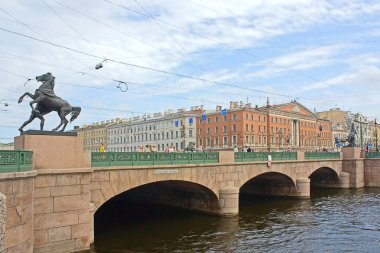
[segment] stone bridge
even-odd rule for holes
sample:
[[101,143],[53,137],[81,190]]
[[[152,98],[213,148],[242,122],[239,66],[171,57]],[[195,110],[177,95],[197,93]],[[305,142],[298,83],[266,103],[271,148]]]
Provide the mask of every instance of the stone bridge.
[[[7,173],[0,173],[0,211],[0,242],[3,252],[71,252],[88,249],[94,240],[94,225],[101,217],[102,209],[109,203],[128,198],[178,207],[220,215],[237,215],[239,211],[239,194],[253,194],[283,196],[302,198],[310,197],[312,186],[327,187],[357,188],[367,186],[380,186],[380,159],[365,159],[350,151],[343,155],[341,159],[319,161],[315,160],[275,161],[270,164],[266,162],[247,162],[233,163],[233,152],[222,153],[220,163],[208,164],[104,167],[92,168],[88,166],[88,158],[65,167],[61,160],[33,161],[34,170],[25,172]],[[38,150],[43,142],[52,145],[47,138],[33,148],[34,158],[39,157]],[[75,139],[66,138],[70,145],[78,145]],[[48,152],[66,154],[58,148]],[[64,150],[66,146],[64,142],[60,147]],[[73,157],[79,154],[74,151]]]

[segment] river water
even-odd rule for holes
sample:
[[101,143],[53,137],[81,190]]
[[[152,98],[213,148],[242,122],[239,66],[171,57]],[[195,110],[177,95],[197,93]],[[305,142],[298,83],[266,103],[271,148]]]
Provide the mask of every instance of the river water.
[[184,212],[179,210],[157,206],[145,206],[128,211],[123,218],[109,217],[108,225],[98,226],[95,231],[95,253],[148,252],[273,252],[380,252],[380,188],[365,188],[356,190],[331,190],[323,189],[313,190],[311,199],[285,199],[250,197],[240,198],[240,216],[229,218],[216,217],[197,213]]

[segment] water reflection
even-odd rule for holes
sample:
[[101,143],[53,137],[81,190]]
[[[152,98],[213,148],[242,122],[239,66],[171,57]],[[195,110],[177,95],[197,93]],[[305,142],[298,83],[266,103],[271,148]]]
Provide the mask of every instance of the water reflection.
[[311,199],[276,199],[253,197],[241,198],[240,215],[232,218],[222,218],[196,213],[189,213],[160,206],[143,206],[124,212],[123,217],[108,217],[110,221],[118,221],[111,226],[97,227],[95,234],[96,252],[209,252],[290,252],[380,252],[380,189],[338,190],[313,190]]

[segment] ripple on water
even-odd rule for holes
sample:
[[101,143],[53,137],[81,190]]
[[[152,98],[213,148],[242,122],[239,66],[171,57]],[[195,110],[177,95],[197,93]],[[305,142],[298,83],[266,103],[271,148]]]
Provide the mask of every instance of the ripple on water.
[[106,231],[99,232],[95,238],[97,253],[110,252],[174,252],[178,253],[197,252],[231,252],[235,253],[260,252],[380,252],[380,189],[362,189],[358,190],[323,190],[312,195],[311,199],[307,200],[285,199],[267,199],[253,198],[241,200],[240,216],[231,218],[221,218],[198,214],[184,213],[169,210],[170,215],[163,215],[158,212],[153,212],[148,222],[132,222],[127,220],[119,223],[120,227],[114,227]]

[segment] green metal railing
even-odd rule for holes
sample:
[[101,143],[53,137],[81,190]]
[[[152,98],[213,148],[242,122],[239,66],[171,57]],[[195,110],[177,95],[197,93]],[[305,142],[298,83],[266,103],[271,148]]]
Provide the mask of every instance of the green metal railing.
[[370,153],[365,153],[365,158],[375,158],[380,159],[380,152],[368,152]]
[[33,155],[32,151],[16,150],[0,150],[0,173],[19,172],[32,170],[33,156]]
[[326,159],[340,159],[340,153],[338,152],[305,152],[305,160],[309,160]]
[[138,152],[104,152],[106,153],[93,152],[91,156],[91,163],[92,167],[115,166],[128,166],[151,165],[160,165],[183,164],[196,164],[215,163],[219,163],[219,153],[215,152],[193,153],[164,153],[156,152],[152,153]]
[[268,155],[272,155],[272,161],[287,160],[297,160],[297,153],[295,152],[234,152],[235,162],[241,162],[262,161],[268,161]]

